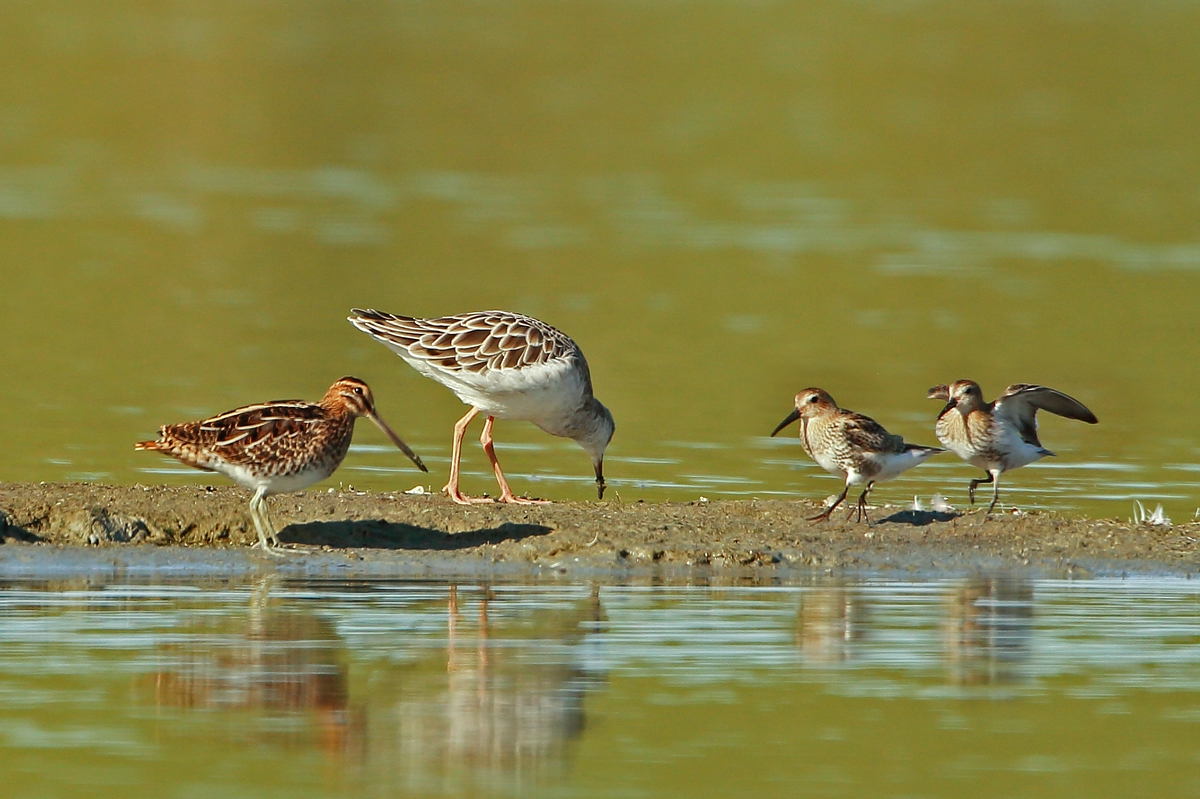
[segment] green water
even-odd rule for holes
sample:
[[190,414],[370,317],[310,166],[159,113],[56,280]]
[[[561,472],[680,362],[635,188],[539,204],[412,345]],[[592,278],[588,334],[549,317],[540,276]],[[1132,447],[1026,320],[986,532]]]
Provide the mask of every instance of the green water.
[[[370,427],[334,481],[377,490],[442,485],[458,401],[343,321],[352,305],[425,316],[496,307],[530,312],[571,333],[589,356],[597,391],[618,420],[606,474],[622,500],[783,495],[819,498],[837,489],[790,441],[766,441],[798,389],[815,384],[916,442],[934,444],[928,386],[970,376],[991,396],[1010,382],[1044,382],[1082,399],[1102,420],[1097,427],[1046,418],[1042,440],[1061,457],[1005,477],[1006,497],[1020,505],[1127,518],[1133,499],[1163,502],[1174,521],[1190,520],[1200,502],[1196,302],[1200,281],[1200,6],[1169,2],[505,2],[60,2],[0,5],[0,480],[212,481],[131,447],[160,426],[271,398],[317,398],[336,377],[353,373],[374,386],[381,412],[434,469],[424,479]],[[594,495],[586,455],[524,424],[498,424],[495,437],[517,491],[578,500]],[[961,506],[972,469],[946,456],[876,493],[881,502],[940,492]],[[485,461],[475,446],[468,450],[466,491],[493,490]]]
[[1200,794],[1200,627],[1197,588],[1188,580],[1033,581],[1011,578],[920,582],[814,582],[765,588],[644,585],[458,585],[454,612],[444,583],[282,581],[184,586],[72,581],[3,584],[0,597],[0,752],[8,797],[364,797],[441,796],[625,797],[848,796],[1005,797],[1194,796]]

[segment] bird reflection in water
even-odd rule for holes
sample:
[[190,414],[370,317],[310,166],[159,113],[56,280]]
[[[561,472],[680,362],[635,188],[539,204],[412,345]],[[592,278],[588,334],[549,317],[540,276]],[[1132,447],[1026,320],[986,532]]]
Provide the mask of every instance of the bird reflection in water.
[[[541,784],[561,774],[573,751],[570,745],[586,728],[586,693],[605,682],[597,648],[606,622],[597,586],[588,595],[547,604],[504,606],[504,590],[461,591],[450,585],[448,597],[406,605],[404,612],[428,617],[430,611],[446,615],[445,638],[416,636],[393,642],[392,658],[384,651],[355,658],[355,696],[350,697],[349,650],[330,622],[290,603],[268,602],[269,579],[255,589],[249,614],[231,623],[226,616],[183,630],[178,642],[158,653],[164,665],[144,683],[158,708],[252,709],[265,716],[300,715],[316,719],[317,741],[310,725],[251,724],[238,729],[290,744],[319,747],[334,761],[355,766],[349,776],[414,792],[455,792]],[[233,715],[236,724],[245,725],[245,716]]]
[[807,589],[801,595],[794,636],[795,643],[807,663],[829,666],[852,658],[854,645],[865,638],[867,627],[867,605],[858,593],[843,586],[826,586]]
[[1027,580],[1012,578],[969,580],[953,588],[946,596],[946,614],[943,626],[945,646],[945,664],[948,682],[965,686],[1013,683],[1024,679],[1023,666],[1029,661],[1033,614],[1033,583]]
[[589,666],[588,650],[605,621],[597,586],[587,598],[496,620],[494,610],[504,600],[485,586],[473,600],[473,614],[455,586],[449,587],[448,630],[444,671],[410,674],[394,710],[399,729],[398,756],[393,764],[396,780],[409,790],[453,792],[482,786],[518,789],[547,781],[561,774],[570,756],[570,743],[586,728],[585,696],[606,678]]
[[[249,709],[282,714],[309,713],[315,716],[319,748],[330,754],[343,754],[347,748],[361,743],[365,715],[362,709],[353,710],[349,703],[347,655],[344,644],[329,621],[300,609],[273,607],[268,595],[275,578],[269,577],[259,582],[252,593],[248,617],[233,624],[227,621],[212,621],[186,630],[183,643],[165,646],[158,655],[168,664],[147,678],[146,683],[158,708],[186,708]],[[308,734],[297,729],[296,735]]]

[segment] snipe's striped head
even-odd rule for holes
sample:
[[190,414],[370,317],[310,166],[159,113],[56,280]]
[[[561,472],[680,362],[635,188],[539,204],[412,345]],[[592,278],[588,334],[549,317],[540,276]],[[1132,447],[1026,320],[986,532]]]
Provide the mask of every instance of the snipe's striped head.
[[428,472],[427,468],[415,453],[383,420],[377,413],[372,392],[365,382],[355,377],[347,376],[336,381],[327,391],[320,404],[328,409],[356,417],[366,417],[378,426],[393,443],[423,471]]
[[802,418],[812,418],[837,409],[837,404],[829,393],[822,389],[813,387],[805,389],[795,396],[795,408],[792,413],[777,426],[771,434],[773,436],[790,424]]
[[355,377],[347,376],[338,380],[329,388],[321,401],[322,405],[357,417],[364,416],[370,418],[376,414],[373,395],[368,385],[363,381]]

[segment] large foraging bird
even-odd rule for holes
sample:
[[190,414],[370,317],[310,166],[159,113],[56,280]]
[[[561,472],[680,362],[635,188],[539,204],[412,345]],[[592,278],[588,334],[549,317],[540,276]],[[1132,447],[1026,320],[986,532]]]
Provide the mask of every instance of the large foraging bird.
[[867,484],[857,500],[858,521],[862,521],[866,513],[866,499],[875,482],[890,479],[945,450],[938,448],[905,443],[901,436],[892,434],[870,417],[839,407],[830,394],[819,388],[807,388],[795,396],[795,410],[772,431],[772,437],[792,422],[800,420],[799,438],[804,449],[826,472],[840,476],[845,480],[844,488],[834,503],[809,521],[825,521],[848,494],[849,486]]
[[501,491],[500,502],[529,504],[542,501],[518,497],[512,491],[495,456],[491,431],[495,419],[528,420],[547,433],[576,441],[592,460],[599,499],[604,495],[603,455],[615,429],[611,412],[594,397],[588,364],[579,346],[562,331],[531,317],[507,311],[484,311],[437,318],[416,318],[354,308],[350,322],[396,353],[417,371],[449,388],[470,410],[455,424],[449,480],[444,490],[454,502],[462,504],[492,501],[463,495],[459,486],[462,439],[471,420],[481,412],[487,417],[480,438]]
[[356,419],[362,415],[370,419],[423,471],[428,471],[420,459],[378,415],[370,388],[358,378],[344,377],[333,384],[317,404],[296,400],[281,400],[241,407],[201,421],[161,426],[157,440],[136,443],[135,449],[161,452],[199,469],[219,472],[254,493],[250,503],[251,516],[258,535],[258,545],[266,552],[276,553],[279,540],[267,514],[266,496],[299,491],[328,477],[339,467],[349,449]]
[[959,380],[947,385],[935,386],[928,391],[928,398],[947,402],[937,419],[934,432],[942,443],[961,458],[987,472],[984,478],[970,480],[969,499],[974,504],[976,487],[981,484],[994,483],[993,496],[988,508],[990,514],[998,501],[1000,474],[1055,454],[1041,446],[1038,436],[1036,414],[1039,409],[1091,424],[1098,423],[1097,417],[1079,401],[1059,391],[1039,385],[1011,384],[994,402],[985,402],[980,386],[972,380]]

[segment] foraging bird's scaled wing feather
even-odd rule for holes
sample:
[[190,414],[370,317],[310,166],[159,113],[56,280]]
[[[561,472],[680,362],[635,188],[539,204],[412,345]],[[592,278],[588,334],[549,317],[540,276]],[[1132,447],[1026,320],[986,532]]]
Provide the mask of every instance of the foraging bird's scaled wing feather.
[[882,452],[901,452],[905,448],[902,436],[889,433],[886,429],[872,418],[853,412],[847,412],[843,417],[843,428],[847,442],[854,448],[867,451]]
[[400,316],[372,310],[354,309],[349,321],[401,355],[448,372],[467,372],[476,374],[524,367],[576,356],[580,353],[577,345],[562,332],[531,317],[504,311],[485,311],[428,319]]
[[994,411],[1014,424],[1023,440],[1038,446],[1036,412],[1040,409],[1068,418],[1094,424],[1099,421],[1090,410],[1077,400],[1059,391],[1039,385],[1015,384],[1008,387],[994,403]]

